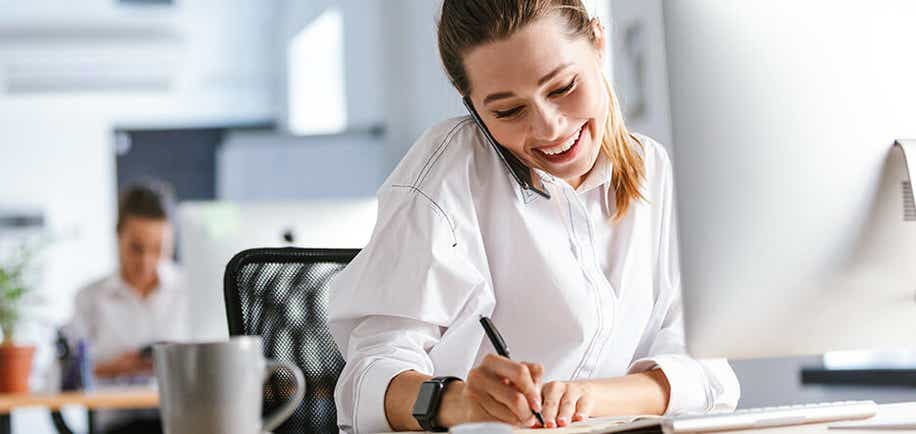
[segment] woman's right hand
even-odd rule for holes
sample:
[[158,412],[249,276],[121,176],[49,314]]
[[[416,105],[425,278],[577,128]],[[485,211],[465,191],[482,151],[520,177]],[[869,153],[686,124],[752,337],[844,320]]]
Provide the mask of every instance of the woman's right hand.
[[467,405],[467,421],[498,421],[516,426],[535,427],[538,423],[531,410],[542,412],[541,391],[541,383],[544,369],[542,365],[525,362],[517,362],[495,354],[487,354],[479,365],[469,372],[462,393]]

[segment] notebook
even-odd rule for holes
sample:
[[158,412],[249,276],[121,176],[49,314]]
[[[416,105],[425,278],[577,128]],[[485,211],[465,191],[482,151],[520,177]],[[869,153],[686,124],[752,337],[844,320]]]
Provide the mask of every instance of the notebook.
[[[645,415],[641,416],[607,417],[589,419],[585,421],[575,422],[565,427],[548,430],[552,434],[609,434],[613,433],[630,434],[662,434],[673,433],[673,429],[669,419],[659,416]],[[528,434],[545,434],[544,429],[515,429],[513,433]]]

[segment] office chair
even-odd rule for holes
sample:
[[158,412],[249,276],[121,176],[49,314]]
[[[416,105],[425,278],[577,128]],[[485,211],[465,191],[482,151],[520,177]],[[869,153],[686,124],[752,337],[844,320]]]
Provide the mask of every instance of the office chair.
[[[243,251],[234,256],[227,265],[224,280],[225,302],[230,335],[259,335],[263,339],[265,357],[294,363],[301,369],[306,380],[305,398],[293,415],[273,432],[277,433],[338,433],[337,420],[333,394],[337,379],[344,365],[344,361],[335,344],[327,327],[328,282],[353,259],[360,250],[352,249],[258,248]],[[284,372],[273,375],[264,387],[264,411],[271,411],[284,403],[292,392],[293,378]]]

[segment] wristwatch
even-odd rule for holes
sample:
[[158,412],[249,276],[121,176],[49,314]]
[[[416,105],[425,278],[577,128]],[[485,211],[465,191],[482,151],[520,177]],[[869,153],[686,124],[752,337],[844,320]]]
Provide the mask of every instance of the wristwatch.
[[413,408],[412,415],[418,422],[422,429],[427,431],[442,432],[447,431],[447,429],[439,425],[436,420],[438,411],[443,394],[448,384],[453,381],[460,380],[460,378],[447,376],[448,377],[435,377],[422,383],[416,400]]

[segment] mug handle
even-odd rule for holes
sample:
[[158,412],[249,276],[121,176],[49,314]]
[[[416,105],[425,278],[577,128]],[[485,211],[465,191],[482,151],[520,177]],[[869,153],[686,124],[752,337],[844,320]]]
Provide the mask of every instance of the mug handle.
[[265,382],[274,373],[279,371],[285,369],[292,373],[295,378],[296,386],[296,390],[292,397],[282,406],[266,417],[262,421],[262,431],[271,431],[278,426],[293,414],[303,400],[305,392],[306,385],[304,377],[300,369],[293,364],[285,361],[270,360],[266,360],[267,370],[266,369]]

